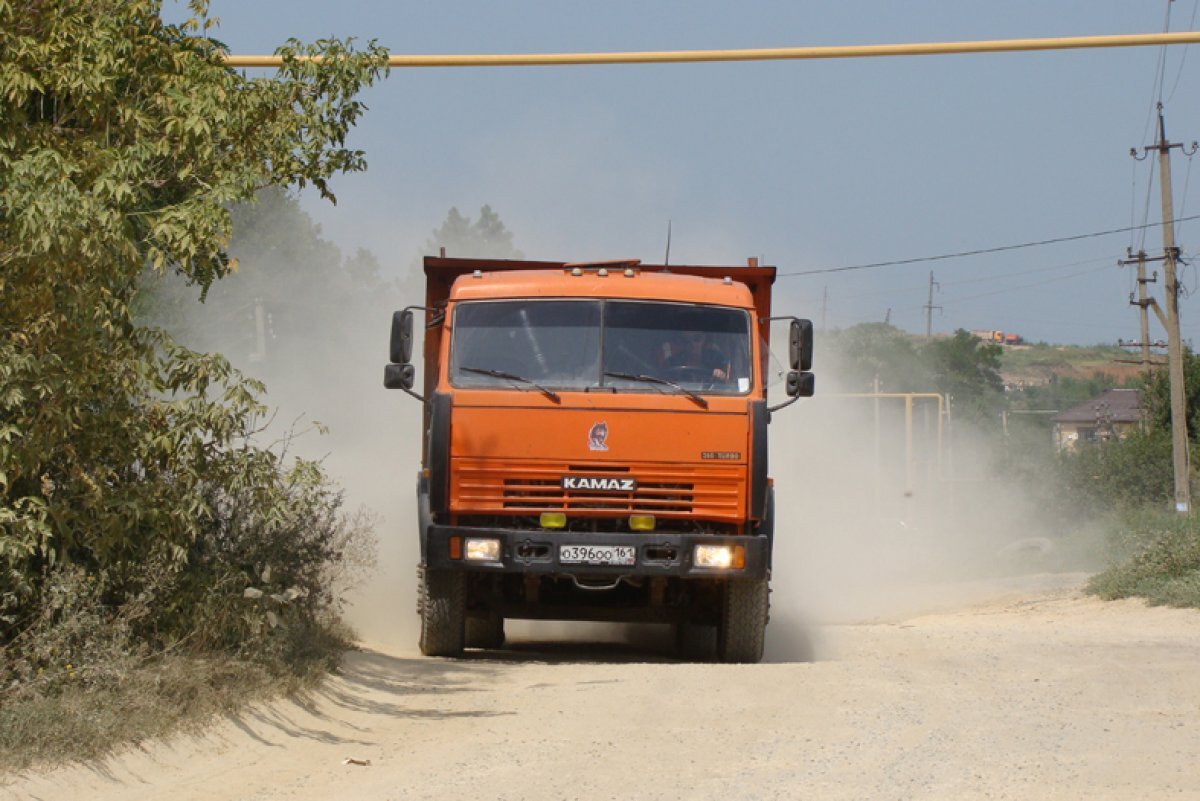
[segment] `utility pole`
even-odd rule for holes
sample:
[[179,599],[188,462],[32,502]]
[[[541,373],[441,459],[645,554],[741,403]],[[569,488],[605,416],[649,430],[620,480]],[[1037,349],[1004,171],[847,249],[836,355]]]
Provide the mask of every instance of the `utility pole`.
[[1134,300],[1131,293],[1129,304],[1139,306],[1140,322],[1140,345],[1142,353],[1141,365],[1144,373],[1149,373],[1151,363],[1150,352],[1151,342],[1149,338],[1149,308],[1153,307],[1165,329],[1168,325],[1167,320],[1154,298],[1148,298],[1146,284],[1157,282],[1157,271],[1152,278],[1146,279],[1146,262],[1163,260],[1158,258],[1148,258],[1144,250],[1139,250],[1135,257],[1130,247],[1127,251],[1128,259],[1118,261],[1119,266],[1137,265],[1138,299]]
[[255,336],[256,349],[249,359],[253,363],[263,363],[266,359],[266,334],[265,315],[261,299],[255,297],[254,304]]
[[[1187,449],[1188,441],[1182,346],[1180,331],[1178,300],[1180,288],[1177,280],[1176,263],[1179,253],[1174,241],[1170,156],[1171,149],[1177,147],[1189,157],[1196,151],[1196,142],[1190,151],[1184,150],[1181,144],[1167,142],[1161,102],[1158,106],[1159,123],[1158,138],[1156,145],[1143,147],[1144,158],[1152,149],[1159,154],[1163,239],[1164,285],[1168,342],[1168,370],[1170,390],[1175,509],[1180,513],[1191,513],[1190,475]],[[1136,148],[1130,152],[1136,157]]]
[[931,270],[929,276],[928,298],[927,303],[924,307],[926,314],[926,342],[930,341],[932,337],[932,312],[936,307],[940,312],[943,308],[939,305],[935,307],[932,303],[933,292],[936,286],[940,292],[940,284],[934,280],[934,274]]

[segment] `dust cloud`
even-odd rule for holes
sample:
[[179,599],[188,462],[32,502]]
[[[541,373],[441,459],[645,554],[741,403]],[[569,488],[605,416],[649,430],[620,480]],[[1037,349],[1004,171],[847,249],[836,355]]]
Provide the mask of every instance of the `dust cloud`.
[[[414,398],[382,388],[392,311],[419,299],[403,297],[394,285],[380,281],[375,291],[354,278],[337,249],[317,238],[309,264],[294,268],[283,256],[259,245],[295,236],[295,217],[287,218],[288,226],[259,224],[245,248],[240,272],[215,284],[205,304],[196,303],[196,289],[173,286],[170,278],[159,291],[176,296],[168,319],[160,321],[182,345],[223,353],[238,370],[265,383],[264,401],[273,415],[255,442],[285,448],[287,455],[319,461],[343,495],[343,511],[349,518],[365,515],[371,528],[349,555],[355,562],[346,573],[356,581],[342,588],[346,606],[344,618],[361,639],[393,649],[413,650],[417,639],[416,598],[416,566],[419,560],[415,492],[420,450],[421,406]],[[315,277],[304,269],[325,271]]]
[[[267,387],[266,403],[277,410],[275,429],[284,421],[303,431],[289,446],[291,454],[321,461],[328,475],[344,492],[344,512],[365,511],[372,520],[375,560],[346,593],[346,620],[362,640],[397,650],[413,650],[417,639],[416,578],[419,550],[416,534],[416,479],[420,458],[421,403],[401,392],[384,390],[382,383],[392,308],[388,305],[373,309],[347,308],[345,323],[362,347],[333,357],[309,356],[287,360],[280,344],[272,367],[249,365],[248,370],[264,377]],[[307,421],[319,421],[328,433],[305,429]],[[269,302],[287,303],[286,292],[281,289]],[[290,366],[283,371],[277,368],[285,360]]]
[[910,415],[904,398],[852,397],[838,385],[836,364],[818,362],[818,395],[775,413],[771,426],[771,470],[775,481],[777,505],[773,575],[767,659],[774,661],[821,658],[824,649],[817,633],[824,625],[898,620],[919,612],[948,609],[1016,592],[1077,583],[1098,564],[1099,538],[1087,531],[1065,530],[996,467],[997,449],[1006,446],[1001,435],[939,414],[937,398],[914,398]]
[[349,589],[346,619],[362,640],[397,650],[413,650],[418,636],[416,609],[419,546],[416,530],[416,481],[420,458],[421,404],[401,392],[384,390],[382,383],[391,308],[376,316],[377,325],[361,352],[352,361],[354,368],[344,383],[314,382],[302,396],[313,417],[329,424],[330,433],[312,446],[328,449],[323,461],[330,476],[344,488],[347,509],[365,507],[375,515],[376,563],[360,584]]
[[[767,659],[779,661],[820,658],[823,648],[816,633],[826,624],[895,619],[926,609],[941,608],[1001,594],[1020,577],[1058,575],[1095,566],[1076,549],[1066,559],[1061,532],[992,467],[997,437],[940,417],[934,398],[914,399],[909,427],[903,399],[847,398],[837,384],[837,371],[817,346],[818,395],[776,412],[771,426],[771,470],[776,486],[777,518]],[[417,400],[381,387],[392,310],[420,300],[393,286],[374,295],[327,299],[321,310],[319,331],[267,339],[264,352],[246,354],[246,322],[212,327],[192,345],[224,352],[235,365],[267,382],[266,402],[278,410],[274,432],[295,420],[318,420],[329,427],[328,434],[306,433],[289,446],[293,454],[321,460],[330,476],[344,489],[346,511],[366,509],[374,516],[377,553],[373,570],[348,594],[347,620],[363,640],[394,650],[413,651],[417,638],[415,481],[419,463],[421,411]],[[670,636],[635,627],[517,622],[508,629],[515,639],[558,641],[602,640],[639,647]],[[256,289],[268,310],[311,306],[313,289],[302,281],[280,280]],[[251,273],[256,265],[248,259],[242,269]]]

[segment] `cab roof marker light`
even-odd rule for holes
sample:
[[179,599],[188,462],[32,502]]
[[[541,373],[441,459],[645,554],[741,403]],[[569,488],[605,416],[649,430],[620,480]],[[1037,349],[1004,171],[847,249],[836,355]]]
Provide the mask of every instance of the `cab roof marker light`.
[[583,272],[581,268],[577,267],[572,269],[570,274],[575,277],[582,276]]
[[628,278],[634,277],[636,273],[632,268],[626,268],[624,271],[624,276]]
[[480,279],[484,276],[481,269],[476,269],[473,273],[473,278]]
[[597,271],[597,275],[600,277],[608,277],[608,270],[605,268],[599,268]]

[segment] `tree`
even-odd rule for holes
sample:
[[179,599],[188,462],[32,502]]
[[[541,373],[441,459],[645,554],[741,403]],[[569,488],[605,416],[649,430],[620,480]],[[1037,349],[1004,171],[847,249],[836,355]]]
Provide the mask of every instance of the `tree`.
[[953,396],[956,409],[976,419],[986,418],[998,410],[1003,401],[1003,381],[1000,375],[1001,346],[984,341],[959,328],[952,337],[934,340],[923,347],[920,354],[932,376],[937,391]]
[[385,319],[398,302],[396,286],[382,278],[378,258],[362,248],[347,259],[335,244],[322,237],[321,230],[293,196],[275,186],[259,192],[254,201],[231,207],[232,237],[227,250],[239,260],[239,270],[211,287],[203,303],[198,303],[195,291],[174,275],[162,280],[151,274],[145,282],[151,297],[146,303],[145,316],[191,346],[226,353],[235,364],[253,365],[252,373],[273,386],[306,365],[322,364],[322,370],[343,362],[345,354],[362,345],[365,325]]
[[841,377],[851,392],[871,392],[878,377],[880,390],[886,392],[931,391],[931,384],[928,372],[910,335],[886,323],[861,323],[833,335],[830,347],[838,364]]
[[[1169,376],[1167,370],[1158,370],[1151,375],[1144,390],[1142,404],[1145,410],[1147,421],[1151,427],[1167,432],[1171,432],[1170,389]],[[1200,441],[1200,356],[1185,348],[1184,357],[1184,390],[1187,427],[1189,440]]]
[[0,0],[0,567],[0,642],[20,629],[47,575],[56,565],[72,561],[106,583],[115,602],[137,591],[145,566],[160,559],[182,571],[210,536],[220,536],[232,507],[275,525],[327,508],[322,480],[308,465],[287,470],[277,455],[253,446],[261,386],[241,379],[224,359],[182,349],[163,333],[137,324],[132,313],[144,269],[176,271],[204,292],[236,266],[226,253],[231,229],[230,205],[250,199],[263,187],[313,187],[332,201],[331,176],[365,168],[363,153],[345,147],[346,135],[365,108],[354,96],[383,73],[386,54],[373,44],[359,53],[347,42],[325,40],[309,46],[292,41],[279,50],[285,66],[271,78],[249,78],[223,65],[224,46],[207,36],[206,0],[190,0],[191,20],[180,26],[163,24],[158,0],[47,0],[19,3]]
[[512,245],[513,235],[488,204],[480,209],[479,218],[475,221],[463,216],[454,206],[450,209],[445,220],[426,243],[425,253],[436,254],[443,246],[449,256],[503,259],[521,259],[524,255]]

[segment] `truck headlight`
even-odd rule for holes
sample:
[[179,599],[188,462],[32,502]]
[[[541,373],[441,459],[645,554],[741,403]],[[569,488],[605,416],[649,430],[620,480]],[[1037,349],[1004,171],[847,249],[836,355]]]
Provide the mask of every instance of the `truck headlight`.
[[696,567],[720,569],[740,569],[744,568],[745,554],[744,547],[735,545],[721,544],[723,545],[696,545],[694,552],[694,563]]
[[500,561],[500,540],[491,538],[468,538],[465,542],[466,557],[467,561],[490,561],[495,562]]

